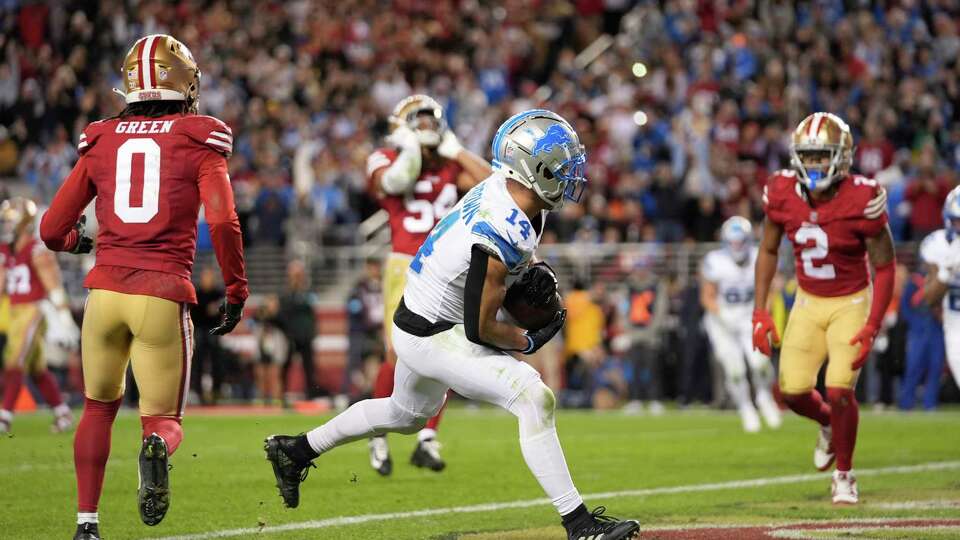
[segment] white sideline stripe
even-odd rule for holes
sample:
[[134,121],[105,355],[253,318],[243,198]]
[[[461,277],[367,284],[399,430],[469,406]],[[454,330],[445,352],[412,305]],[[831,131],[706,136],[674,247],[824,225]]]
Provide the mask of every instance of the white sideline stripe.
[[[534,499],[453,507],[418,510],[414,511],[348,516],[283,524],[258,528],[242,528],[156,538],[152,540],[201,540],[233,537],[246,535],[317,529],[381,521],[442,515],[487,512],[552,504],[549,498]],[[830,478],[833,473],[825,472],[713,483],[595,493],[582,495],[584,499],[597,500],[624,497],[635,497],[692,492],[703,492],[794,483]],[[854,470],[858,477],[888,474],[905,474],[919,472],[960,469],[960,461],[945,461],[914,465]]]
[[[859,535],[867,531],[871,531],[880,528],[893,532],[902,531],[914,531],[919,530],[924,532],[937,530],[950,531],[956,531],[958,527],[955,525],[919,525],[913,526],[907,525],[897,526],[889,529],[882,524],[875,527],[854,526],[839,528],[795,529],[787,530],[776,530],[769,533],[773,538],[777,538],[795,540],[824,540],[837,538],[841,539],[847,537],[852,533]],[[833,534],[838,535],[830,537],[824,536],[824,534]]]

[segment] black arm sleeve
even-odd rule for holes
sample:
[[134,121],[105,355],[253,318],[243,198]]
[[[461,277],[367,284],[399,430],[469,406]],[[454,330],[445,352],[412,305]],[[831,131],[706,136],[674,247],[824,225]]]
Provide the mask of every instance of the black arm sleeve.
[[466,337],[472,342],[486,346],[491,346],[480,339],[480,309],[490,253],[478,245],[473,245],[471,253],[471,259],[464,289],[464,327]]

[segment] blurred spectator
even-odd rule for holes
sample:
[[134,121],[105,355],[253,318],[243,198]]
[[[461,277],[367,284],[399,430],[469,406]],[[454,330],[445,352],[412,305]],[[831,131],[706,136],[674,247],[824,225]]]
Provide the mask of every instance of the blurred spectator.
[[923,239],[930,233],[942,227],[943,223],[941,212],[944,201],[952,186],[941,176],[936,173],[935,150],[932,146],[925,146],[921,152],[916,174],[907,187],[905,199],[912,204],[910,217],[911,239],[918,241]]
[[258,360],[254,369],[254,375],[259,398],[264,405],[278,405],[282,402],[280,372],[280,366],[287,361],[289,348],[289,344],[282,330],[279,299],[274,295],[268,295],[256,312],[254,318],[255,326],[254,333],[257,343]]
[[643,401],[649,401],[650,413],[657,414],[662,412],[662,367],[660,363],[660,348],[670,306],[670,298],[667,280],[658,278],[649,266],[650,262],[646,260],[637,260],[629,276],[619,313],[623,321],[624,334],[629,340],[630,345],[625,357],[629,370],[628,376],[630,401],[627,405],[627,410],[633,412],[641,410]]
[[317,325],[315,312],[316,300],[315,294],[309,290],[305,264],[298,260],[293,260],[288,264],[287,271],[288,280],[287,289],[279,301],[279,313],[283,313],[280,323],[289,344],[288,355],[283,367],[282,379],[285,387],[288,380],[289,370],[293,362],[294,356],[298,356],[304,373],[306,399],[312,399],[321,395],[321,388],[315,383],[315,362],[313,352],[313,341],[316,336]]
[[944,334],[941,319],[940,308],[931,308],[923,302],[923,276],[919,274],[911,274],[903,290],[899,311],[907,326],[905,370],[900,387],[899,407],[904,410],[911,410],[915,403],[918,386],[923,385],[923,409],[932,411],[937,405],[945,352]]
[[225,294],[220,284],[220,278],[214,268],[208,266],[201,269],[200,273],[199,284],[196,288],[197,304],[191,305],[191,317],[194,327],[195,349],[192,361],[191,376],[192,389],[204,404],[215,404],[220,397],[224,378],[224,357],[220,342],[220,336],[210,335],[210,330],[218,325],[220,321],[219,309]]
[[346,307],[348,319],[348,358],[340,393],[348,396],[352,402],[364,396],[369,395],[371,383],[366,376],[365,364],[368,359],[372,358],[378,362],[383,354],[383,326],[384,310],[381,275],[382,262],[377,259],[368,259],[364,266],[364,272],[353,288],[348,298]]
[[680,368],[680,377],[678,399],[682,406],[696,401],[710,404],[711,397],[712,365],[710,361],[711,349],[702,324],[703,314],[698,280],[690,280],[688,285],[682,290],[678,329],[680,341],[682,345],[682,364]]

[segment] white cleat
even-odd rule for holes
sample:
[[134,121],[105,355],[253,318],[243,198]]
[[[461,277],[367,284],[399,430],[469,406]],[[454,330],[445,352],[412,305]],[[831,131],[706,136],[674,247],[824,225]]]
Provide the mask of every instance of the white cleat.
[[740,408],[739,411],[741,418],[744,431],[748,433],[756,433],[760,431],[761,427],[761,421],[756,409],[751,405],[745,405]]
[[756,397],[757,406],[767,426],[773,429],[778,429],[782,424],[782,416],[779,408],[769,392],[761,392]]
[[369,446],[370,466],[374,469],[382,476],[389,476],[392,472],[392,462],[386,438],[382,436],[372,437],[369,441]]
[[858,489],[855,476],[852,471],[844,472],[838,470],[833,472],[831,492],[832,492],[832,500],[833,504],[842,504],[853,505],[858,503]]
[[819,431],[818,438],[814,451],[814,464],[817,469],[821,471],[826,471],[835,462],[835,453],[832,441],[832,428],[829,426],[822,426]]
[[63,433],[72,430],[74,426],[74,421],[72,413],[69,412],[56,415],[51,427],[51,432],[56,433]]

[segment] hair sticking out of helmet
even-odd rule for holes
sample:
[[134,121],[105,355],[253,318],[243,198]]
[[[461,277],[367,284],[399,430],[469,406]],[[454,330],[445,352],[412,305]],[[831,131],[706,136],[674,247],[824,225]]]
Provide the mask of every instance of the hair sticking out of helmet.
[[21,197],[15,197],[0,203],[0,243],[11,244],[15,242],[24,232],[29,232],[32,226],[38,212],[35,201]]
[[200,70],[190,50],[183,44],[171,36],[164,34],[154,34],[139,39],[127,53],[120,73],[124,88],[113,91],[124,97],[126,104],[162,101],[186,101],[188,112],[197,113],[199,108]]
[[721,239],[724,245],[736,262],[741,264],[745,261],[749,255],[752,242],[752,225],[749,220],[741,216],[733,216],[724,222],[721,228]]
[[960,235],[960,185],[951,190],[945,200],[942,213],[944,220],[944,225],[948,235],[951,239]]
[[573,127],[564,119],[555,113],[542,109],[533,109],[514,115],[501,125],[494,137],[492,144],[493,166],[507,177],[516,181],[534,191],[547,206],[550,211],[560,208],[566,199],[578,203],[586,187],[586,151]]
[[851,131],[845,122],[832,113],[817,112],[806,117],[797,127],[791,137],[790,151],[792,167],[797,171],[799,180],[811,191],[820,191],[828,188],[847,174],[852,164],[854,149]]
[[401,100],[395,107],[389,118],[392,130],[402,126],[406,126],[416,133],[420,144],[429,147],[435,147],[439,145],[448,127],[442,106],[432,97],[421,94],[416,94]]

